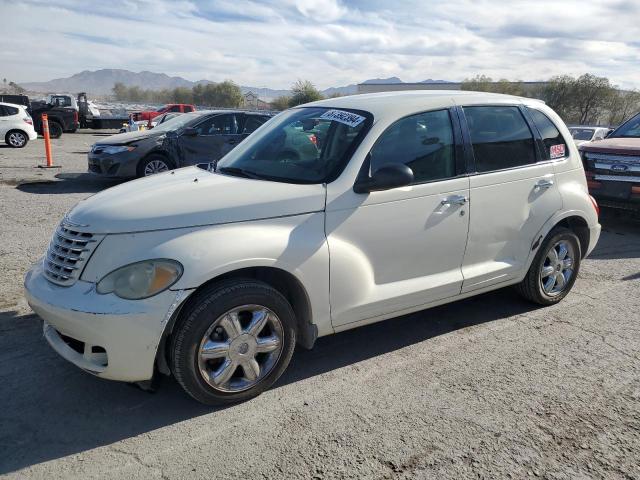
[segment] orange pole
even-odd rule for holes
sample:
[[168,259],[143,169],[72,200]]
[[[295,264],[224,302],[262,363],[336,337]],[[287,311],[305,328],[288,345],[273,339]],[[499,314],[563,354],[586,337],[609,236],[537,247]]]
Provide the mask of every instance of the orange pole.
[[48,120],[48,116],[45,112],[42,115],[42,126],[43,134],[45,145],[45,150],[47,162],[47,167],[53,167],[53,162],[51,150],[50,136],[49,129]]

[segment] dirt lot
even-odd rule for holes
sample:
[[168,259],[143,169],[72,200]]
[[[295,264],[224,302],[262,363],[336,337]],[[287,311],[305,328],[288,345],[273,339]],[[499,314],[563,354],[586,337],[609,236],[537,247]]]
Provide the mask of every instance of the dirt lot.
[[111,184],[86,175],[86,151],[100,137],[80,132],[54,141],[54,153],[61,170],[40,171],[33,166],[44,161],[42,140],[34,141],[24,151],[0,147],[0,473],[12,478],[394,478],[640,478],[640,224],[605,211],[602,236],[596,251],[586,260],[573,292],[558,306],[538,310],[508,289],[319,340],[314,351],[298,351],[289,370],[273,389],[253,401],[224,409],[208,409],[187,398],[172,379],[166,379],[157,393],[151,395],[126,385],[94,378],[59,358],[41,337],[41,323],[22,299],[22,277],[44,251],[57,222],[75,202]]

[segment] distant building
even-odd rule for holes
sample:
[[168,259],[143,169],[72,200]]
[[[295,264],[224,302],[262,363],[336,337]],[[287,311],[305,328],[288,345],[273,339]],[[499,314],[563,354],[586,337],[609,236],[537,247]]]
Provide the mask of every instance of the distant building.
[[250,91],[244,94],[244,107],[246,108],[260,110],[268,110],[272,107],[269,103],[262,100],[258,97],[258,95]]
[[[462,82],[449,82],[443,83],[440,82],[436,83],[362,83],[357,85],[357,94],[409,90],[461,90]],[[526,93],[538,91],[549,82],[511,82],[522,85]]]

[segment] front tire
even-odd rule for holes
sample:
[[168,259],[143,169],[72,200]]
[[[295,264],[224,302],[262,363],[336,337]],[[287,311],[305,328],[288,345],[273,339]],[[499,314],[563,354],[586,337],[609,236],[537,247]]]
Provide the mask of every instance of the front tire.
[[214,284],[197,294],[183,312],[172,336],[171,346],[172,368],[174,376],[187,393],[202,404],[218,405],[248,400],[268,389],[283,373],[291,360],[296,342],[295,315],[291,306],[281,293],[265,283],[253,280],[237,279]]
[[562,227],[556,227],[549,234],[540,247],[525,278],[517,287],[518,292],[525,298],[535,303],[546,306],[558,303],[567,295],[575,283],[581,264],[581,251],[579,239],[572,230]]
[[137,177],[144,177],[171,170],[175,168],[174,163],[165,157],[165,156],[157,154],[151,154],[143,159],[138,165],[137,170]]
[[13,130],[6,134],[5,139],[6,144],[13,148],[24,148],[27,144],[29,140],[28,136],[25,132],[17,130]]

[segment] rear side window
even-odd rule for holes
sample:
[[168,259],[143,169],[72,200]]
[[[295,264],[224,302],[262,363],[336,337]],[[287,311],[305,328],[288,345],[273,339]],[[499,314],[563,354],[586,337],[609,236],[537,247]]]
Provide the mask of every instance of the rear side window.
[[187,113],[191,112],[193,111],[193,107],[189,105],[185,105],[184,108],[184,112]]
[[406,165],[412,169],[416,183],[421,183],[454,177],[456,173],[454,140],[451,119],[447,110],[440,110],[413,115],[399,120],[390,126],[379,138],[371,151],[371,173],[386,164],[400,163]]
[[5,110],[4,116],[8,116],[15,115],[19,113],[19,109],[18,108],[5,105],[4,108],[4,112]]
[[527,107],[527,110],[531,116],[532,119],[542,138],[544,145],[544,151],[545,159],[565,158],[568,154],[568,148],[565,140],[555,125],[545,114],[538,110]]
[[242,133],[245,134],[250,134],[263,124],[267,119],[267,117],[257,116],[248,116]]
[[534,138],[521,112],[517,107],[491,106],[463,107],[470,135],[475,159],[476,171],[483,172],[505,169],[534,164],[536,160]]

